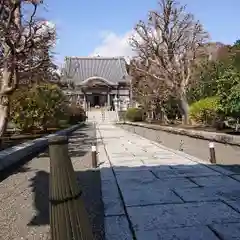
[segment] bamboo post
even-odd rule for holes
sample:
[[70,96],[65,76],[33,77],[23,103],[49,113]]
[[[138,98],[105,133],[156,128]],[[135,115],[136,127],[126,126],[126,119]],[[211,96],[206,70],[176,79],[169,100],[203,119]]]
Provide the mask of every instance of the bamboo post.
[[96,145],[93,144],[92,147],[92,166],[93,168],[97,168],[97,156]]
[[49,192],[50,202],[50,216],[51,238],[53,240],[93,240],[92,230],[89,221],[87,212],[85,208],[84,203],[81,197],[82,193],[78,186],[76,179],[75,174],[71,160],[68,154],[68,140],[67,136],[53,136],[49,141],[50,167],[50,188]]
[[[97,168],[97,152],[96,143],[93,139],[91,151],[92,162],[92,166],[93,168]],[[96,122],[93,122],[93,128],[95,132],[97,131],[96,124]]]

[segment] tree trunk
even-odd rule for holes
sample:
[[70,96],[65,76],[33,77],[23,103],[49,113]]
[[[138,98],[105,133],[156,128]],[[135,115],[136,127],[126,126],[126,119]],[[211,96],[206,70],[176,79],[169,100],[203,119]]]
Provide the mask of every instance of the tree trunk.
[[179,100],[179,104],[180,110],[182,117],[182,123],[186,125],[189,124],[189,105],[187,101],[186,95],[184,94],[182,94]]
[[0,96],[0,139],[3,136],[7,128],[8,121],[9,109],[9,97],[5,95],[6,96],[2,95],[4,96]]
[[162,119],[164,120],[162,120],[164,124],[169,124],[170,122],[168,118],[164,108],[162,108],[161,112],[162,116]]
[[[10,106],[9,99],[10,94],[16,89],[18,82],[18,74],[17,65],[16,46],[16,42],[12,42],[10,45],[6,40],[6,36],[4,36],[2,45],[3,49],[1,49],[1,56],[3,60],[3,65],[1,70],[2,72],[0,82],[0,138],[3,136],[7,128],[9,115]],[[9,32],[12,26],[17,26],[17,30],[15,31],[20,31],[19,34],[22,30],[21,23],[21,5],[22,5],[21,1],[14,1],[15,8],[13,9],[9,8],[13,11],[10,15],[8,21],[10,21],[10,28],[6,31]],[[11,42],[11,39],[8,41]],[[12,39],[13,41],[16,39]]]
[[235,130],[237,133],[238,131],[240,126],[240,122],[238,117],[237,119],[236,125]]

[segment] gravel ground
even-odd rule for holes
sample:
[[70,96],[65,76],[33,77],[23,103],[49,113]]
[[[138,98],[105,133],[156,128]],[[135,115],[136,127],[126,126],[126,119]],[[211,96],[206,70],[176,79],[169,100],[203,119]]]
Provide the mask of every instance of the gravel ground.
[[[22,239],[33,240],[44,240],[49,239],[49,217],[48,212],[49,208],[48,204],[49,176],[49,162],[48,153],[46,152],[41,154],[37,157],[27,162],[16,170],[0,175],[0,240],[18,240]],[[91,169],[91,144],[95,139],[95,131],[91,125],[87,126],[75,132],[70,138],[69,151],[77,176],[79,184],[83,191],[83,196],[93,229],[94,235],[96,240],[104,240],[104,212],[101,197],[101,187],[100,172]]]

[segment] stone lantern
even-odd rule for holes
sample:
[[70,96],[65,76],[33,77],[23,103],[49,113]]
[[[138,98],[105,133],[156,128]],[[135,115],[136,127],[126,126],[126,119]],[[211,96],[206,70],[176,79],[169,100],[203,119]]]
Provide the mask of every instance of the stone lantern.
[[122,105],[122,109],[123,111],[127,111],[128,107],[129,109],[130,99],[129,98],[125,98]]

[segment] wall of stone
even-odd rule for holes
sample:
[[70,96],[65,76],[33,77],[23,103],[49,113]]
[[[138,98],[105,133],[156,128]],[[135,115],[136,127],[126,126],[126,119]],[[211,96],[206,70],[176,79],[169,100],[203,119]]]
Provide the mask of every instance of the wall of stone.
[[[150,140],[155,141],[167,147],[177,150],[179,150],[196,157],[209,162],[209,149],[208,145],[210,141],[206,139],[201,139],[188,136],[184,135],[176,134],[169,132],[161,130],[151,129],[150,127],[138,126],[137,125],[121,124],[120,126],[124,129],[137,134]],[[218,164],[240,164],[240,146],[225,143],[215,142],[216,159]]]

